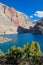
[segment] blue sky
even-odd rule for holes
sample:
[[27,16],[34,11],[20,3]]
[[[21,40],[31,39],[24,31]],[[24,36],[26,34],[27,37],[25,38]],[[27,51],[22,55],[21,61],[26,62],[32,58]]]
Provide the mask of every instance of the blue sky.
[[0,0],[0,2],[1,2],[11,7],[13,7],[17,10],[24,13],[29,16],[32,21],[34,21],[39,20],[42,16],[43,18],[43,0]]

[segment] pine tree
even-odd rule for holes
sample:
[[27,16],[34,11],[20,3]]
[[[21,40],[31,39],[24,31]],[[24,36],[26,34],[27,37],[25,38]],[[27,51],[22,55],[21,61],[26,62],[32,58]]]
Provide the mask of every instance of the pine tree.
[[33,42],[35,41],[31,42],[31,44],[29,50],[30,55],[35,56],[42,56],[42,52],[41,52],[39,43],[37,42]]

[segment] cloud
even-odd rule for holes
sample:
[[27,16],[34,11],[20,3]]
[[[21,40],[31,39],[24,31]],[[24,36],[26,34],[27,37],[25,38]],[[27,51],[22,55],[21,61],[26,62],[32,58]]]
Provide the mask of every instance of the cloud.
[[33,18],[32,14],[30,17],[31,18]]
[[43,11],[36,11],[34,15],[35,16],[42,18],[43,16]]
[[37,20],[34,20],[35,23]]

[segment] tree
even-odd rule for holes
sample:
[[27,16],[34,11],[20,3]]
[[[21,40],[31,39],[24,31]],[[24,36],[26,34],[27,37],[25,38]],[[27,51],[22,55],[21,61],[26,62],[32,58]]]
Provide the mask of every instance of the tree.
[[15,64],[15,65],[19,63],[19,62],[22,57],[23,53],[23,49],[19,47],[17,48],[14,46],[10,48],[6,54],[6,59],[7,59],[6,63]]
[[31,42],[31,44],[29,50],[30,55],[35,56],[42,56],[42,52],[41,52],[39,43],[37,42],[33,42],[35,41]]
[[42,53],[40,49],[40,46],[38,42],[33,42],[35,41],[31,42],[30,48],[29,49],[29,53],[31,61],[30,64],[32,62],[33,65],[36,64],[38,64],[39,65],[42,57]]
[[1,64],[5,62],[5,55],[0,49],[0,62]]
[[27,42],[25,45],[24,43],[23,49],[25,53],[29,50],[29,46]]
[[29,44],[27,43],[23,46],[24,54],[24,59],[27,60],[28,56],[26,56],[30,54],[28,52],[29,50]]

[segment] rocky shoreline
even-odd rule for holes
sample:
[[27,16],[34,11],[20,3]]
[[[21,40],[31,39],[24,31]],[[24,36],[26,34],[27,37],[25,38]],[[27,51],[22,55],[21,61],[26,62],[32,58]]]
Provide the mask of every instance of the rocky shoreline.
[[1,36],[0,37],[0,44],[6,43],[7,42],[12,41],[12,39]]

